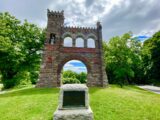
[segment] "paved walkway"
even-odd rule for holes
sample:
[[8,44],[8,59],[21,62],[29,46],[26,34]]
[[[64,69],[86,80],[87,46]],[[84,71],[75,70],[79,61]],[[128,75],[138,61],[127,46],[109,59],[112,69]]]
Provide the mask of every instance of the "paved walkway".
[[151,91],[155,93],[160,94],[160,87],[153,86],[149,85],[139,85],[141,86],[137,86],[143,89]]

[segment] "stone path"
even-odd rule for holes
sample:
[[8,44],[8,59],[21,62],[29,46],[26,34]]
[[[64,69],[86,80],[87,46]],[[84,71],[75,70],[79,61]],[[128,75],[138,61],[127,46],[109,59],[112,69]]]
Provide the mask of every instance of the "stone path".
[[160,94],[160,87],[158,87],[150,85],[139,85],[141,86],[137,86],[143,89],[151,91],[155,93]]

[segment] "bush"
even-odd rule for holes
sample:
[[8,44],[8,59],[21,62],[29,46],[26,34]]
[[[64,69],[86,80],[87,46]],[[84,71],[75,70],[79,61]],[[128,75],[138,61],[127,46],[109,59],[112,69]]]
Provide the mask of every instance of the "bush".
[[[76,81],[78,80],[80,83],[86,83],[87,80],[86,79],[87,79],[87,73],[84,72],[81,72],[81,73],[76,73],[77,72],[71,71],[71,70],[64,71],[62,73],[63,80],[65,78],[66,79],[67,78],[68,79],[69,78],[69,79],[76,79]],[[66,81],[68,81],[67,79]],[[69,81],[70,81],[70,80]]]
[[40,71],[32,71],[30,74],[31,79],[30,79],[32,84],[36,84],[38,80],[39,72]]
[[87,81],[87,74],[84,72],[80,72],[82,73],[77,74],[76,78],[81,82],[79,83],[86,83]]
[[62,78],[63,84],[69,84],[80,83],[80,81],[78,79],[74,78]]
[[3,84],[0,84],[0,92],[3,88]]
[[16,85],[15,81],[12,79],[8,79],[6,80],[2,80],[3,84],[5,89],[10,88]]
[[27,85],[31,84],[30,79],[30,73],[27,71],[22,71],[18,73],[11,79],[2,79],[2,83],[3,83],[5,89],[14,87],[15,86],[20,86]]

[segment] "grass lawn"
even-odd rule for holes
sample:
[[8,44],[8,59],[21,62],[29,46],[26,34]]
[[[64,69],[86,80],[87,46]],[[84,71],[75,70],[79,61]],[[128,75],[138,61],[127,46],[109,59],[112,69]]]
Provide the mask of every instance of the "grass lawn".
[[0,92],[1,90],[3,86],[4,85],[0,83]]
[[[160,120],[160,95],[143,90],[138,88],[134,86],[126,86],[123,88],[118,87],[114,85],[112,85],[108,88],[90,88],[90,104],[93,111],[95,120]],[[52,120],[53,114],[53,112],[56,110],[58,103],[59,88],[33,88],[28,88],[18,89],[12,90],[3,94],[0,94],[0,120]]]

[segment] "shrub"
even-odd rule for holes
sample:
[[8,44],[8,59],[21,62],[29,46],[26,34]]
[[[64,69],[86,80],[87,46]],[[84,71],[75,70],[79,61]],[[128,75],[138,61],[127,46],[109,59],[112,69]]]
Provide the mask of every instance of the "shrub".
[[40,71],[32,71],[30,74],[31,79],[30,79],[32,84],[36,84],[38,80],[39,72]]
[[3,88],[3,84],[0,84],[0,92]]
[[22,72],[18,72],[12,79],[2,79],[2,81],[5,89],[6,88],[7,90],[7,88],[11,88],[15,86],[21,86],[31,84],[30,79],[30,73],[27,71],[20,71]]
[[10,88],[16,85],[15,81],[12,79],[8,79],[6,80],[2,80],[4,87],[4,88],[8,89],[6,88]]
[[87,77],[87,73],[84,72],[78,73],[75,72],[70,70],[66,70],[68,71],[63,71],[62,73],[62,77],[65,78],[69,78],[74,79],[72,78],[76,79],[81,83],[86,83],[87,79],[86,81]]
[[63,84],[69,84],[80,83],[80,81],[78,79],[74,78],[62,78]]

